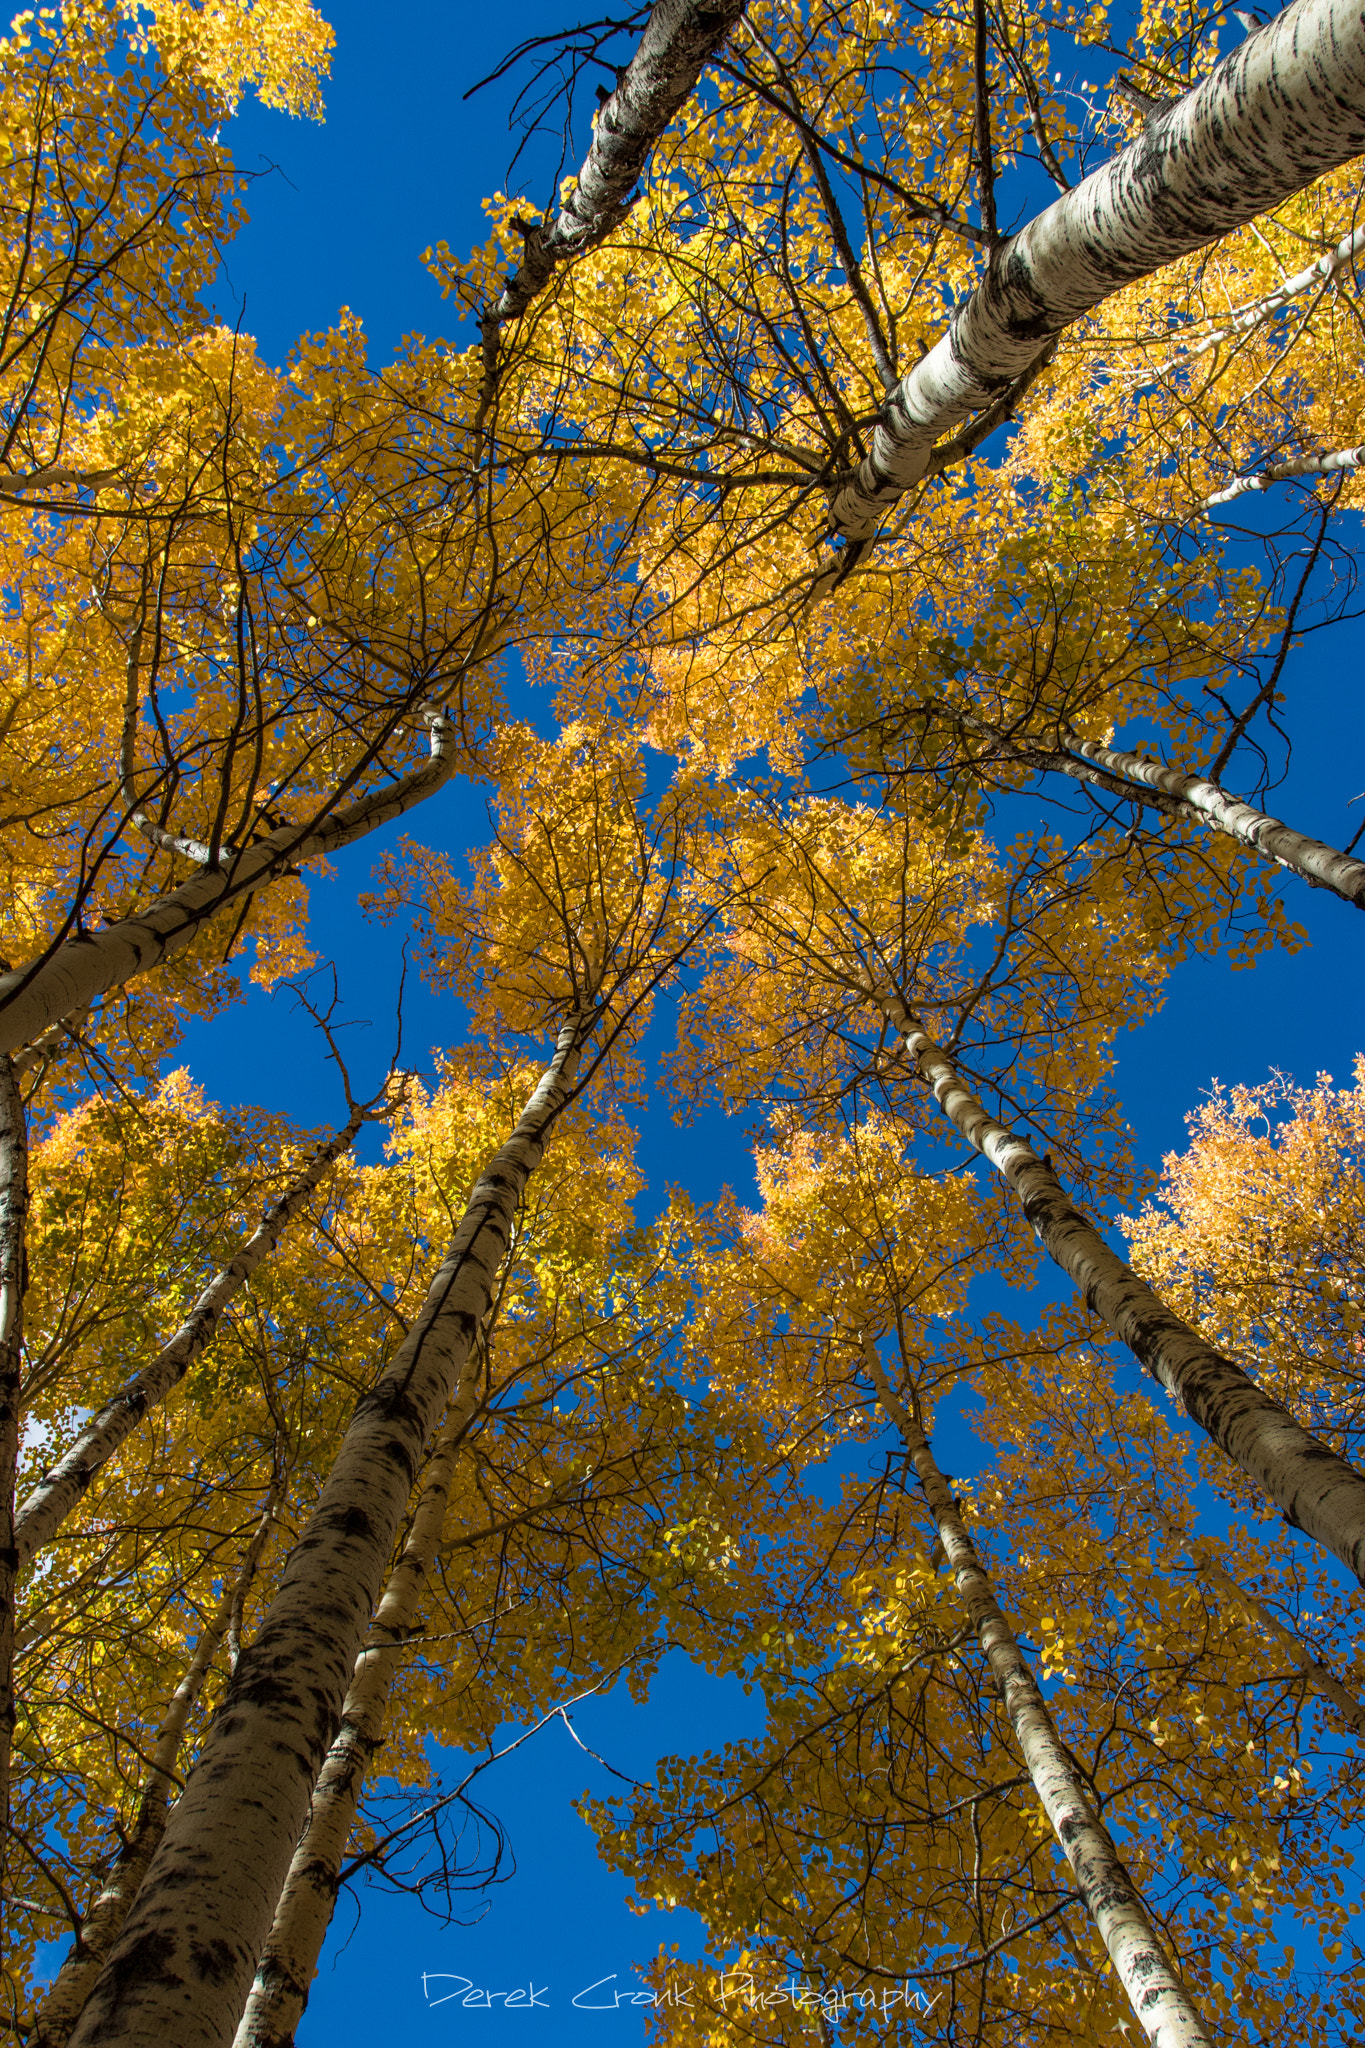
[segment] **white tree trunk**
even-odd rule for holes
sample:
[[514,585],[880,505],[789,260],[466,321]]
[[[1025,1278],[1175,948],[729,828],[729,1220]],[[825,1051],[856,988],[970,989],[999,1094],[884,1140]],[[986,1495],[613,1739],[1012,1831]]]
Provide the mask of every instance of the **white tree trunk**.
[[1300,876],[1312,887],[1325,887],[1355,907],[1365,910],[1365,864],[1340,850],[1304,834],[1225,791],[1220,784],[1137,754],[1095,742],[1077,741],[1071,753],[1035,748],[1026,742],[1016,743],[983,721],[971,716],[968,723],[994,740],[1002,755],[1041,772],[1058,772],[1133,802],[1152,804],[1168,813],[1179,813],[1214,828]]
[[275,1600],[237,1670],[124,1929],[72,2037],[73,2048],[226,2048],[233,2038],[292,1858],[308,1819],[312,1789],[339,1724],[344,1698],[390,1562],[400,1521],[433,1430],[457,1389],[480,1322],[488,1309],[526,1183],[542,1157],[550,1123],[564,1102],[594,1019],[578,1015],[561,1031],[555,1055],[510,1137],[487,1163],[420,1312],[378,1383],[361,1401],[315,1511],[288,1561]]
[[[947,333],[890,392],[867,459],[832,501],[832,528],[853,542],[871,537],[898,496],[925,475],[938,437],[999,399],[1062,330],[1120,289],[1239,227],[1365,150],[1365,21],[1355,0],[1294,0],[1294,4],[1245,39],[1199,86],[1150,120],[1139,139],[992,251],[985,278],[956,314]],[[820,581],[827,588],[838,574],[832,569]]]
[[1039,1158],[1024,1139],[990,1117],[949,1058],[930,1039],[894,993],[879,999],[884,1016],[900,1037],[916,1071],[955,1127],[995,1168],[1019,1197],[1026,1217],[1049,1255],[1069,1274],[1090,1306],[1226,1455],[1278,1505],[1291,1525],[1304,1530],[1365,1583],[1365,1476],[1304,1429],[1237,1364],[1224,1357],[1178,1317],[1110,1247],[1092,1223],[1068,1200],[1050,1163]]
[[348,1690],[339,1731],[330,1748],[314,1790],[308,1825],[294,1855],[233,2048],[292,2048],[336,1902],[342,1865],[369,1767],[382,1742],[388,1699],[404,1645],[417,1625],[421,1599],[439,1541],[460,1447],[478,1402],[475,1351],[471,1348],[447,1421],[427,1467],[407,1542],[385,1589]]
[[526,257],[481,321],[486,350],[502,325],[519,318],[549,279],[556,265],[594,246],[626,217],[635,187],[660,136],[698,82],[702,69],[741,17],[745,0],[656,0],[635,54],[594,119],[593,139],[574,184],[562,199],[558,213],[547,226],[522,226]]
[[443,716],[426,714],[431,733],[431,759],[417,771],[338,810],[316,827],[285,825],[163,895],[141,913],[58,944],[25,967],[0,974],[0,1051],[15,1051],[58,1022],[183,950],[221,910],[271,883],[299,863],[335,852],[406,813],[443,786],[454,770],[453,729]]
[[1358,446],[1320,455],[1290,459],[1268,465],[1261,471],[1236,478],[1233,483],[1203,500],[1200,510],[1208,511],[1234,501],[1243,495],[1263,491],[1274,483],[1308,477],[1326,476],[1353,471],[1365,460],[1365,446]]
[[1211,2048],[1210,2041],[1104,1823],[1095,1811],[1069,1751],[1061,1740],[1045,1700],[999,1603],[945,1478],[934,1460],[925,1432],[892,1389],[870,1337],[863,1336],[864,1357],[880,1399],[902,1437],[935,1520],[949,1567],[1000,1692],[1026,1767],[1094,1925],[1101,1938],[1135,2014],[1155,2048]]
[[318,1149],[225,1268],[206,1288],[179,1329],[153,1360],[121,1388],[82,1428],[66,1454],[38,1481],[19,1509],[14,1522],[16,1561],[21,1570],[53,1535],[84,1494],[95,1474],[153,1408],[160,1404],[210,1343],[225,1309],[276,1246],[284,1230],[315,1191],[327,1169],[350,1148],[361,1125],[372,1112],[369,1105],[355,1106],[345,1125]]
[[35,2048],[63,2048],[136,1896],[165,1829],[168,1811],[177,1784],[176,1769],[184,1732],[229,1625],[235,1604],[257,1571],[273,1529],[277,1503],[272,1496],[254,1534],[235,1582],[224,1591],[216,1611],[200,1633],[190,1664],[168,1707],[151,1755],[149,1777],[140,1802],[136,1825],[33,2020]]

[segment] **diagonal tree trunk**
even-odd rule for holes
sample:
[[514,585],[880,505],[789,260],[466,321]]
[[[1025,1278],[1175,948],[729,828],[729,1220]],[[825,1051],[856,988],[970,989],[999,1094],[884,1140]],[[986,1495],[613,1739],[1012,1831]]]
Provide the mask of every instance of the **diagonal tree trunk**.
[[15,1051],[73,1012],[88,1008],[100,996],[121,986],[186,948],[219,912],[283,876],[300,862],[335,852],[400,817],[441,788],[454,772],[453,728],[443,715],[426,714],[431,736],[430,758],[424,766],[389,786],[373,790],[313,826],[285,825],[163,895],[139,914],[62,942],[23,968],[0,974],[0,1051]]
[[488,1161],[413,1326],[375,1387],[362,1398],[320,1499],[285,1568],[278,1592],[252,1645],[245,1651],[121,1936],[72,2035],[73,2048],[227,2048],[242,2013],[296,1845],[307,1823],[313,1786],[338,1727],[349,1682],[383,1584],[399,1525],[435,1425],[460,1385],[480,1321],[486,1315],[526,1184],[540,1161],[552,1121],[565,1102],[596,1017],[580,1011],[562,1028],[555,1053],[511,1135]]
[[917,1074],[963,1137],[991,1163],[1020,1199],[1026,1217],[1049,1255],[1069,1274],[1090,1306],[1226,1455],[1276,1503],[1292,1526],[1304,1530],[1365,1583],[1365,1476],[1303,1428],[1288,1411],[1177,1316],[1110,1247],[1095,1226],[1068,1199],[1050,1162],[1039,1158],[1025,1139],[990,1117],[948,1056],[932,1042],[897,994],[873,998],[900,1039]]
[[934,1518],[949,1566],[1002,1698],[1027,1770],[1075,1879],[1082,1899],[1136,2015],[1155,2048],[1211,2048],[1210,2041],[1109,1832],[1093,1808],[1070,1751],[1062,1741],[1045,1700],[1001,1607],[921,1424],[892,1389],[872,1339],[864,1333],[863,1350],[867,1369],[883,1406],[900,1433]]
[[[1248,222],[1365,150],[1365,21],[1355,0],[1297,0],[1249,37],[1196,88],[1149,120],[1139,139],[992,251],[984,279],[956,314],[947,333],[889,393],[869,454],[832,500],[833,532],[854,543],[870,539],[901,494],[928,472],[937,439],[998,400],[1066,327],[1119,290]],[[816,595],[830,588],[851,562],[841,560],[821,574]]]
[[136,1824],[33,2020],[34,2048],[64,2048],[104,1961],[118,1935],[165,1830],[170,1803],[177,1785],[176,1768],[186,1727],[229,1626],[235,1604],[258,1569],[273,1530],[278,1501],[274,1487],[235,1580],[223,1593],[216,1610],[201,1632],[191,1661],[170,1703],[153,1747],[149,1777],[140,1802]]
[[1339,474],[1356,470],[1365,460],[1365,444],[1328,453],[1289,459],[1270,464],[1260,471],[1239,476],[1229,485],[1203,500],[1200,509],[1206,512],[1235,500],[1244,495],[1263,491],[1276,482]]
[[576,179],[548,226],[521,227],[526,246],[524,259],[480,321],[486,352],[502,326],[520,317],[547,282],[558,264],[593,247],[627,216],[636,184],[664,130],[695,87],[706,64],[744,13],[742,0],[656,0],[637,49],[594,119],[593,139]]
[[[3,1500],[3,1538],[0,1542],[0,1879],[4,1878],[9,1837],[11,1756],[16,1722],[15,1680],[17,1557],[15,1538],[15,1489],[21,1421],[22,1306],[26,1283],[26,1226],[29,1194],[27,1132],[24,1107],[12,1061],[0,1054],[0,1496]],[[0,1887],[0,1916],[8,1889],[7,1879]]]
[[1312,887],[1325,887],[1358,909],[1365,910],[1365,863],[1288,825],[1225,791],[1218,782],[1181,771],[1136,753],[1089,741],[1077,741],[1069,751],[1036,748],[1026,741],[1016,742],[973,714],[965,722],[990,737],[1003,757],[1040,772],[1058,772],[1122,798],[1208,825],[1297,874]]
[[441,1533],[460,1447],[478,1403],[475,1352],[471,1349],[445,1426],[429,1461],[407,1541],[386,1586],[347,1693],[340,1725],[314,1789],[308,1824],[292,1861],[233,2048],[292,2048],[338,1896],[340,1874],[368,1771],[382,1743],[388,1699],[404,1646],[417,1625],[420,1603]]
[[77,1504],[103,1464],[114,1454],[147,1414],[164,1400],[212,1340],[224,1311],[275,1248],[283,1232],[313,1194],[328,1168],[349,1150],[361,1125],[377,1113],[373,1103],[354,1106],[345,1125],[319,1147],[225,1268],[202,1293],[187,1318],[161,1351],[86,1423],[65,1455],[38,1481],[16,1514],[14,1526],[18,1569],[27,1565]]

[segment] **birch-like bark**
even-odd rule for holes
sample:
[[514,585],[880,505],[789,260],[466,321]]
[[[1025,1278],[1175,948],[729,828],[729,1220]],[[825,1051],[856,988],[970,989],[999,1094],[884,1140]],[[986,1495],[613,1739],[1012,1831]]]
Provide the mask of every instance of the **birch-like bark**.
[[1213,331],[1176,349],[1161,367],[1167,371],[1180,363],[1194,360],[1227,340],[1252,331],[1264,324],[1296,298],[1317,287],[1331,285],[1341,271],[1352,265],[1365,246],[1365,228],[1360,228],[1343,238],[1335,247],[1267,294],[1225,316]]
[[442,715],[425,714],[431,735],[430,759],[421,768],[385,788],[373,790],[315,827],[284,825],[171,890],[136,915],[65,941],[25,967],[0,974],[0,1051],[14,1051],[70,1015],[185,949],[220,911],[279,878],[298,863],[335,852],[408,812],[442,787],[454,771],[454,728]]
[[429,1460],[408,1538],[384,1591],[345,1699],[340,1729],[329,1750],[313,1794],[308,1825],[295,1852],[233,2048],[292,2048],[337,1899],[342,1866],[368,1771],[382,1742],[388,1699],[404,1647],[417,1625],[421,1600],[441,1533],[460,1447],[476,1408],[479,1389],[472,1346],[445,1426]]
[[551,1121],[565,1101],[594,1019],[581,1013],[561,1030],[556,1052],[513,1132],[486,1165],[419,1314],[380,1380],[361,1400],[318,1504],[289,1559],[272,1606],[239,1665],[120,1938],[72,2035],[73,2048],[225,2048],[235,2033],[297,1844],[308,1820],[312,1790],[338,1726],[348,1685],[382,1587],[401,1519],[434,1429],[459,1386],[477,1330],[488,1309],[526,1184],[542,1156]]
[[1049,1255],[1070,1275],[1088,1304],[1230,1459],[1282,1510],[1287,1521],[1311,1536],[1365,1583],[1365,1476],[1301,1426],[1287,1410],[1178,1317],[1110,1247],[1095,1226],[1068,1200],[1050,1163],[1038,1157],[1026,1140],[990,1117],[954,1065],[894,993],[879,998],[884,1016],[900,1037],[918,1075],[963,1137],[991,1163],[1020,1199],[1026,1217]]
[[[1150,120],[1136,141],[991,252],[984,279],[957,312],[947,333],[889,394],[868,455],[831,504],[831,528],[850,541],[869,539],[901,494],[926,474],[936,440],[999,399],[1061,331],[1119,290],[1219,238],[1365,150],[1365,21],[1355,0],[1298,0],[1244,40],[1199,86]],[[821,576],[822,589],[837,579],[838,567]]]
[[[22,1305],[26,1282],[26,1227],[28,1203],[28,1149],[24,1107],[12,1061],[0,1054],[0,1495],[3,1499],[3,1542],[0,1546],[0,1879],[4,1879],[9,1833],[11,1757],[16,1720],[15,1667],[18,1557],[15,1540],[15,1491],[21,1422],[20,1403],[22,1366]],[[9,1886],[0,1882],[0,1944],[3,1939],[3,1900]]]
[[1185,816],[1212,827],[1300,876],[1310,887],[1325,887],[1353,906],[1365,911],[1365,864],[1340,850],[1307,835],[1225,791],[1217,782],[1184,772],[1138,754],[1089,741],[1076,741],[1071,752],[1044,750],[1013,742],[982,721],[970,718],[969,723],[995,740],[1003,754],[1039,771],[1053,771],[1089,783],[1119,797]]
[[375,1113],[372,1105],[354,1105],[345,1125],[320,1146],[227,1265],[204,1290],[183,1323],[159,1353],[88,1420],[67,1452],[36,1484],[14,1517],[17,1566],[22,1569],[54,1534],[85,1493],[95,1475],[150,1411],[161,1403],[208,1346],[227,1307],[275,1248],[287,1226],[307,1203],[330,1166],[350,1148],[362,1123]]
[[135,1825],[34,2019],[33,2039],[37,2048],[63,2048],[86,2002],[101,1967],[119,1933],[163,1835],[177,1783],[177,1764],[185,1730],[225,1635],[237,1600],[258,1569],[273,1530],[277,1501],[272,1497],[260,1519],[235,1583],[225,1590],[214,1614],[202,1629],[191,1661],[171,1701],[156,1739]]
[[1275,483],[1308,477],[1327,476],[1356,470],[1365,459],[1365,444],[1317,456],[1295,458],[1267,465],[1263,470],[1238,477],[1228,486],[1204,499],[1199,509],[1205,512],[1234,501],[1244,495],[1263,491]]
[[705,65],[741,17],[745,0],[656,0],[635,54],[594,118],[593,140],[574,183],[549,224],[520,227],[525,243],[524,259],[480,321],[486,354],[502,326],[519,318],[547,283],[557,265],[593,247],[627,216],[636,184],[658,140],[697,83]]
[[1060,1738],[1046,1702],[999,1603],[946,1480],[933,1457],[926,1433],[892,1389],[870,1337],[863,1335],[864,1357],[880,1400],[899,1431],[936,1524],[949,1567],[1000,1692],[1025,1765],[1089,1913],[1138,2020],[1155,2048],[1212,2048],[1208,2036],[1106,1826],[1094,1810],[1070,1753]]

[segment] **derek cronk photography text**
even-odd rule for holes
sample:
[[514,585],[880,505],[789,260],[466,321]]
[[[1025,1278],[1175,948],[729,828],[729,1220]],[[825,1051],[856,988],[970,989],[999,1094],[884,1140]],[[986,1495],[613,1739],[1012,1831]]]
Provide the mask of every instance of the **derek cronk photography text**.
[[700,1979],[673,1974],[662,1988],[630,1986],[631,1973],[611,1972],[569,1992],[531,1978],[510,1988],[482,1987],[471,1977],[455,1972],[422,1972],[421,1984],[428,2009],[444,2006],[470,2011],[574,2009],[583,2012],[613,2013],[637,2008],[722,2010],[728,2013],[789,2007],[823,2017],[827,2022],[884,2020],[897,2011],[926,2018],[943,1993],[922,1991],[903,1981],[851,1990],[841,1985],[818,1987],[793,1976],[781,1984],[763,1983],[750,1972],[735,1969]]

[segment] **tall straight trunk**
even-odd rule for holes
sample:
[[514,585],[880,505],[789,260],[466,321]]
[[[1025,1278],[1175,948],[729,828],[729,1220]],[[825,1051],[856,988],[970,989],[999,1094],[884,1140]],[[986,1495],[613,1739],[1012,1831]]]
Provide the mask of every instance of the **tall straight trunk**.
[[1109,1832],[1092,1805],[1068,1748],[1061,1740],[1045,1700],[998,1601],[945,1478],[934,1459],[924,1429],[892,1389],[871,1338],[863,1336],[864,1356],[879,1398],[900,1433],[937,1526],[943,1549],[971,1622],[996,1681],[1026,1767],[1091,1918],[1138,2020],[1155,2048],[1213,2048],[1207,2034]]
[[22,1305],[26,1284],[26,1229],[28,1202],[28,1153],[25,1111],[12,1061],[0,1055],[0,1495],[3,1499],[3,1541],[0,1545],[0,1880],[0,1946],[3,1942],[3,1904],[9,1888],[6,1871],[9,1830],[11,1758],[16,1721],[15,1670],[16,1600],[18,1561],[15,1539],[15,1490],[21,1423]]
[[37,2048],[63,2048],[88,1998],[100,1968],[117,1937],[163,1835],[177,1780],[176,1773],[184,1732],[227,1631],[236,1604],[258,1568],[272,1533],[278,1503],[272,1495],[249,1545],[237,1578],[224,1592],[215,1613],[202,1630],[189,1665],[171,1701],[157,1736],[135,1826],[34,2018],[33,2040]]
[[[1148,120],[1139,139],[991,251],[984,279],[954,316],[948,331],[889,394],[868,455],[832,501],[832,528],[853,542],[870,538],[901,494],[928,472],[937,438],[999,400],[1065,328],[1127,285],[1235,230],[1365,150],[1365,21],[1356,0],[1298,0],[1245,39],[1198,87]],[[820,579],[825,588],[837,579],[837,567]]]
[[185,949],[224,908],[245,899],[307,860],[335,852],[403,815],[443,786],[454,771],[453,729],[448,720],[430,713],[431,753],[426,765],[387,787],[376,789],[311,826],[283,825],[235,854],[228,853],[137,914],[56,944],[25,967],[0,974],[0,1051],[15,1051],[56,1023]]
[[947,1055],[932,1042],[895,993],[878,998],[884,1016],[900,1037],[918,1075],[966,1141],[987,1158],[1020,1199],[1025,1215],[1050,1256],[1069,1274],[1090,1306],[1226,1455],[1278,1505],[1288,1521],[1328,1549],[1365,1584],[1365,1476],[1303,1428],[1286,1409],[1178,1317],[1109,1246],[1094,1225],[1068,1200],[1050,1163],[1038,1157],[1024,1139],[990,1117]]
[[388,1699],[404,1647],[417,1626],[420,1604],[442,1529],[460,1447],[478,1402],[475,1351],[471,1348],[446,1424],[428,1463],[407,1541],[386,1586],[347,1693],[339,1731],[327,1755],[314,1790],[308,1824],[292,1861],[233,2048],[292,2048],[337,1899],[341,1870],[369,1767],[382,1742]]
[[67,1452],[34,1486],[15,1516],[14,1533],[18,1569],[27,1565],[79,1502],[97,1472],[151,1410],[161,1403],[208,1346],[227,1307],[277,1245],[282,1233],[315,1191],[327,1169],[351,1147],[362,1123],[374,1113],[371,1105],[355,1105],[345,1125],[317,1149],[228,1264],[205,1289],[178,1330],[157,1355],[88,1420]]
[[1004,755],[1037,770],[1058,772],[1123,798],[1207,825],[1300,876],[1312,887],[1325,887],[1358,909],[1365,910],[1365,863],[1288,825],[1225,791],[1218,782],[1181,771],[1136,753],[1089,741],[1078,741],[1070,751],[1038,749],[1025,742],[1016,743],[983,721],[971,716],[967,723],[994,739]]
[[595,1019],[580,1013],[561,1030],[555,1054],[510,1137],[488,1161],[417,1319],[375,1387],[362,1398],[317,1505],[285,1568],[278,1592],[253,1643],[246,1649],[129,1917],[72,2037],[73,2048],[226,2048],[233,2038],[293,1855],[308,1819],[312,1790],[339,1723],[345,1695],[392,1556],[397,1531],[433,1431],[459,1386],[478,1327],[488,1309],[527,1182],[541,1158],[551,1122],[564,1103]]

